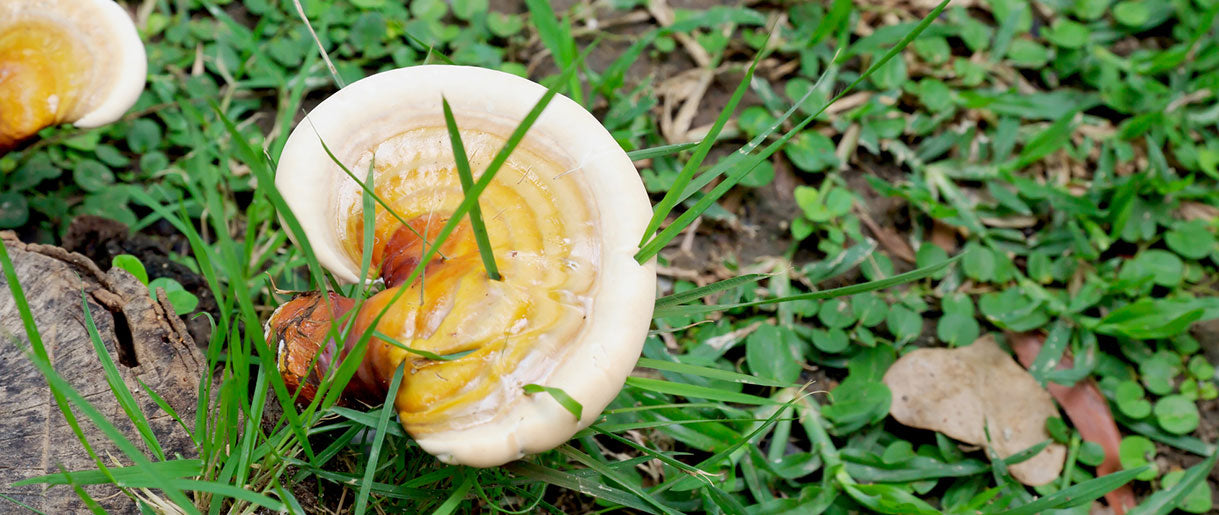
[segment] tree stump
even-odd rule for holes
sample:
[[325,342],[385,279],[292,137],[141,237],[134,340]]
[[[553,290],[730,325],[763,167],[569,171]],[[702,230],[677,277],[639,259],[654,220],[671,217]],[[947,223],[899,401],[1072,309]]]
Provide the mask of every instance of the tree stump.
[[[104,274],[90,259],[55,246],[24,244],[7,231],[0,236],[10,256],[54,369],[155,462],[106,382],[104,370],[86,328],[85,302],[105,347],[168,458],[196,456],[196,446],[186,431],[147,394],[141,382],[164,399],[190,428],[195,425],[199,382],[207,363],[161,291],[155,300],[146,286],[129,273],[116,267]],[[61,472],[98,469],[62,415],[43,374],[34,366],[32,349],[6,278],[0,277],[0,494],[48,514],[85,512],[85,506],[70,486],[11,486],[14,481]],[[72,408],[90,445],[109,467],[133,464],[79,409]],[[91,485],[84,489],[110,513],[139,512],[134,502],[112,485]],[[0,496],[0,513],[20,510],[13,502]]]

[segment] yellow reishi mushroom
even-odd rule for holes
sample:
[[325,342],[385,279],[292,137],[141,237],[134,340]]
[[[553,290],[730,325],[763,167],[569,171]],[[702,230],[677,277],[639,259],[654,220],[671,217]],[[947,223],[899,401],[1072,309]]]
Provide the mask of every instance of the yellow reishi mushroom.
[[[422,256],[426,238],[437,233],[464,198],[442,112],[442,95],[451,104],[476,180],[518,124],[546,90],[536,83],[502,72],[462,66],[418,66],[379,73],[344,88],[314,109],[291,134],[278,165],[276,184],[306,234],[320,262],[342,281],[360,282],[364,226],[361,189],[326,153],[323,142],[347,168],[362,178],[374,170],[373,189],[398,216],[376,206],[372,267],[388,288],[364,302],[347,342],[338,346],[326,336],[332,322],[353,308],[353,302],[336,295],[310,294],[281,306],[268,323],[269,344],[278,346],[281,372],[291,387],[310,395],[321,377],[388,306],[348,394],[373,404],[383,398],[396,368],[405,362],[402,384],[394,398],[401,423],[422,448],[449,463],[489,467],[556,447],[593,422],[618,392],[638,359],[650,322],[655,296],[655,263],[640,265],[633,257],[651,215],[649,199],[630,159],[600,123],[580,105],[561,95],[552,100],[478,200],[502,280],[488,278],[467,217],[441,246],[441,255],[427,264],[421,280],[403,284]],[[525,393],[528,384],[558,388],[583,405],[579,419],[549,395]],[[419,350],[460,358],[429,360],[382,338]],[[392,300],[401,287],[409,290]]]
[[128,13],[112,0],[2,0],[0,4],[0,154],[7,152],[45,127],[61,123],[71,123],[84,128],[101,126],[117,120],[137,99],[144,86],[147,65],[143,45]]

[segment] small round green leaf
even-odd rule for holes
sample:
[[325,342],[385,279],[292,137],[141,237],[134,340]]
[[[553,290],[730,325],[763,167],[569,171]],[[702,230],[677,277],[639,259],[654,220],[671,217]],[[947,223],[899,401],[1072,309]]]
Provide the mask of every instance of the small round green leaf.
[[896,440],[885,448],[881,458],[883,463],[888,464],[896,464],[903,463],[915,457],[912,444],[906,440]]
[[1141,253],[1133,259],[1124,264],[1119,275],[1119,279],[1136,279],[1140,277],[1149,276],[1154,284],[1170,287],[1178,286],[1183,279],[1184,271],[1184,264],[1178,256],[1170,252],[1160,249],[1150,249]]
[[109,168],[97,161],[89,159],[84,159],[79,161],[74,169],[73,174],[74,179],[78,186],[88,192],[98,192],[111,185],[115,182],[115,177],[113,173]]
[[140,118],[133,121],[128,131],[126,136],[128,147],[131,151],[140,154],[148,152],[157,148],[160,144],[162,136],[162,131],[160,125],[151,119],[145,118]]
[[1151,403],[1144,398],[1144,389],[1137,382],[1128,380],[1118,384],[1115,391],[1116,402],[1119,410],[1124,414],[1132,418],[1139,419],[1146,417],[1151,413]]
[[28,202],[24,195],[16,192],[5,192],[0,194],[0,228],[6,229],[19,227],[23,225],[28,221],[29,215],[29,207]]
[[1070,441],[1071,434],[1071,430],[1060,417],[1048,417],[1045,422],[1045,429],[1055,441],[1065,444]]
[[990,248],[972,243],[966,246],[964,255],[962,258],[962,269],[968,277],[977,281],[981,281],[985,282],[993,279],[996,266],[995,258],[993,252]]
[[1196,379],[1200,381],[1206,381],[1212,379],[1215,374],[1215,367],[1209,362],[1205,356],[1198,355],[1191,358],[1188,363],[1188,369],[1191,375]]
[[752,138],[768,130],[777,118],[773,115],[764,107],[760,106],[751,106],[743,110],[737,119],[738,127],[748,136]]
[[1190,259],[1201,259],[1211,254],[1215,249],[1216,240],[1214,235],[1202,220],[1194,220],[1179,224],[1175,229],[1165,234],[1165,242],[1170,249],[1183,257]]
[[488,11],[489,4],[488,0],[453,0],[452,2],[454,15],[461,20],[469,20],[479,13]]
[[773,325],[763,324],[746,338],[746,361],[751,372],[758,376],[785,382],[794,382],[799,378],[801,358],[794,333]]
[[148,286],[151,293],[155,296],[156,289],[160,288],[164,290],[168,299],[173,306],[177,315],[185,315],[194,311],[198,304],[198,298],[194,295],[186,291],[180,283],[171,278],[163,277],[149,281]]
[[149,280],[145,267],[142,263],[136,256],[128,254],[121,254],[116,256],[112,260],[112,266],[117,267],[130,273],[138,279],[143,284],[147,285]]
[[974,317],[957,314],[948,314],[941,318],[937,325],[937,335],[939,339],[953,347],[958,347],[968,345],[976,340],[980,334],[980,327]]
[[964,293],[959,292],[955,292],[944,297],[941,301],[941,310],[946,314],[956,314],[968,317],[973,317],[976,311],[972,300],[970,296]]
[[1036,68],[1044,66],[1050,60],[1050,52],[1043,46],[1031,40],[1025,39],[1015,39],[1010,46],[1007,55],[1008,58],[1015,66],[1029,68]]
[[818,316],[819,320],[828,328],[845,328],[850,326],[855,323],[856,319],[854,312],[849,303],[846,299],[834,299],[823,303],[819,311]]
[[448,9],[446,3],[442,0],[412,0],[410,7],[411,13],[418,18],[430,21],[439,20],[444,16]]
[[1090,31],[1086,26],[1068,19],[1059,17],[1055,20],[1049,29],[1045,33],[1045,37],[1057,46],[1064,48],[1080,48],[1086,44],[1090,35]]
[[1117,3],[1113,8],[1112,13],[1115,19],[1120,23],[1124,25],[1133,27],[1142,25],[1149,20],[1151,13],[1150,7],[1142,0],[1128,0]]
[[1077,459],[1082,463],[1089,466],[1098,466],[1104,461],[1105,455],[1103,447],[1098,443],[1090,441],[1085,441],[1081,445]]
[[[949,257],[946,251],[937,245],[929,243],[925,243],[921,245],[916,253],[916,266],[922,268],[947,261]],[[932,275],[933,278],[940,279],[946,276],[950,270],[946,268]]]
[[849,339],[846,333],[840,329],[832,329],[828,331],[820,330],[813,331],[812,340],[815,347],[824,352],[831,353],[839,353],[847,349],[849,345]]
[[1146,481],[1154,479],[1159,472],[1153,460],[1156,452],[1155,444],[1145,437],[1139,436],[1127,436],[1119,443],[1119,461],[1124,469],[1134,469],[1150,463],[1151,468],[1135,477],[1139,480]]
[[887,327],[896,340],[903,342],[911,341],[919,336],[922,330],[923,320],[919,314],[904,306],[899,304],[891,307],[887,316]]
[[520,15],[508,14],[500,12],[489,12],[486,21],[489,30],[497,36],[506,38],[519,32],[524,26],[524,22]]
[[1147,388],[1151,392],[1158,395],[1165,395],[1171,392],[1173,388],[1173,383],[1177,373],[1176,366],[1171,362],[1158,355],[1139,362],[1140,377],[1143,383]]
[[796,167],[807,172],[820,172],[837,165],[838,161],[834,153],[836,148],[830,138],[816,131],[806,130],[793,137],[784,147],[784,152]]
[[926,36],[914,40],[911,44],[918,56],[928,64],[939,65],[945,64],[952,54],[951,48],[946,38],[937,36]]
[[1199,423],[1199,413],[1195,404],[1183,395],[1172,395],[1161,398],[1155,405],[1154,412],[1159,425],[1165,430],[1174,434],[1187,434],[1195,430]]
[[851,299],[852,308],[859,323],[867,327],[873,327],[885,321],[889,307],[876,293],[866,293],[852,296]]

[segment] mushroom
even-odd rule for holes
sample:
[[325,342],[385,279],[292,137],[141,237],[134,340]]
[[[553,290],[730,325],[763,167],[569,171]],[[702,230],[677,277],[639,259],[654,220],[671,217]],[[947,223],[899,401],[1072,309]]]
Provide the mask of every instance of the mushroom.
[[[276,185],[304,231],[320,263],[342,282],[383,280],[387,288],[368,299],[354,316],[343,318],[356,304],[333,293],[304,295],[281,306],[267,322],[268,343],[278,348],[280,371],[290,387],[310,396],[320,380],[350,349],[383,308],[387,310],[345,395],[373,404],[383,400],[397,367],[404,365],[403,379],[393,401],[403,427],[423,449],[447,463],[487,467],[556,447],[593,422],[616,395],[638,359],[650,323],[655,296],[655,263],[640,264],[633,258],[651,215],[650,202],[631,160],[603,126],[578,103],[556,95],[478,199],[502,280],[493,280],[484,269],[468,216],[447,239],[418,281],[403,285],[427,246],[464,198],[442,112],[442,96],[450,103],[476,180],[546,88],[514,75],[474,67],[429,65],[385,71],[347,86],[317,106],[290,135],[277,167]],[[328,156],[327,149],[357,177],[373,172],[372,188],[398,216],[376,206],[371,278],[360,276],[364,222],[361,187]],[[560,389],[583,406],[578,418],[550,395],[525,393],[529,384]],[[348,340],[338,345],[326,336],[334,320],[353,320]],[[436,361],[404,349],[399,344],[456,359]]]
[[147,65],[143,45],[128,13],[112,0],[4,0],[0,5],[0,154],[7,152],[45,127],[61,123],[72,123],[81,128],[98,127],[115,121],[136,101],[144,86]]

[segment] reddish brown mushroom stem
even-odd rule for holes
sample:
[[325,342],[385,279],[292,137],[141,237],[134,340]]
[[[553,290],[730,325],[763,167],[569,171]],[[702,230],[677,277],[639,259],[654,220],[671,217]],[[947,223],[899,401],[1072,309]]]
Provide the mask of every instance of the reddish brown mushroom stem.
[[[277,347],[278,367],[289,391],[295,393],[299,388],[298,402],[307,403],[314,398],[323,378],[351,352],[364,332],[365,327],[356,327],[347,332],[341,350],[330,334],[335,320],[345,324],[357,323],[361,317],[354,312],[355,300],[333,293],[308,292],[287,302],[273,314],[269,323],[268,345]],[[447,217],[431,216],[413,219],[397,230],[387,243],[374,250],[373,261],[388,289],[403,285],[427,250],[419,235],[436,234],[447,221]],[[356,402],[374,405],[385,400],[388,379],[379,375],[375,361],[380,353],[369,351],[340,397],[340,404],[350,404]],[[425,268],[424,275],[430,275],[445,266],[444,258],[435,258]],[[333,327],[335,334],[344,334],[344,327]]]
[[[310,292],[299,296],[286,303],[273,315],[267,344],[277,349],[278,367],[288,389],[292,393],[300,392],[296,400],[301,403],[309,403],[315,397],[324,377],[349,354],[355,342],[351,337],[345,340],[341,350],[330,334],[334,321],[345,321],[353,317],[344,316],[354,307],[354,300],[335,293]],[[344,390],[340,403],[347,404],[356,401],[372,404],[384,398],[384,389],[377,389],[377,383],[364,381],[363,377],[367,375],[358,371]],[[333,327],[335,334],[342,334],[342,327]]]
[[[1062,407],[1084,440],[1100,444],[1104,451],[1104,460],[1096,469],[1098,477],[1120,470],[1119,447],[1121,436],[1107,402],[1092,379],[1087,378],[1070,387],[1049,382],[1046,388]],[[1037,333],[1009,333],[1009,343],[1022,365],[1027,368],[1032,365],[1043,346],[1045,337]],[[1128,484],[1104,495],[1115,515],[1122,515],[1136,504],[1133,492]],[[1073,358],[1068,354],[1064,354],[1058,364],[1057,369],[1068,369],[1073,367]]]

